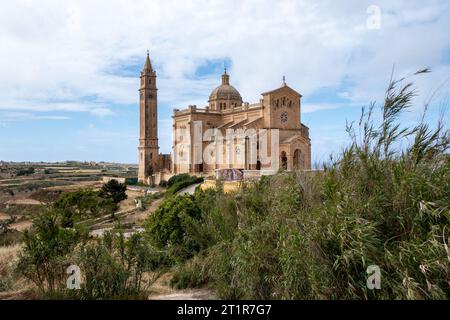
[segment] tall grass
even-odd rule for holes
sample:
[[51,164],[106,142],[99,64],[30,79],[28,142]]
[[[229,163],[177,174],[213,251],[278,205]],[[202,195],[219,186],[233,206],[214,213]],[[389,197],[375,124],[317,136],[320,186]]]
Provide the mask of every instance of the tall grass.
[[[433,128],[423,121],[411,128],[403,128],[399,120],[402,113],[410,108],[415,94],[412,84],[405,79],[391,80],[381,110],[381,119],[375,119],[375,103],[363,112],[356,129],[354,124],[346,126],[351,141],[335,161],[325,166],[322,173],[281,173],[272,177],[267,177],[234,195],[226,195],[220,192],[197,193],[196,200],[203,211],[197,238],[208,242],[208,247],[178,269],[173,280],[173,285],[181,287],[209,284],[223,298],[252,299],[448,299],[450,295],[450,252],[449,248],[450,202],[450,159],[448,152],[450,136],[441,121]],[[379,266],[382,273],[382,289],[368,290],[366,268],[371,265]],[[411,141],[405,149],[400,147],[406,141]],[[429,72],[423,69],[414,75]]]

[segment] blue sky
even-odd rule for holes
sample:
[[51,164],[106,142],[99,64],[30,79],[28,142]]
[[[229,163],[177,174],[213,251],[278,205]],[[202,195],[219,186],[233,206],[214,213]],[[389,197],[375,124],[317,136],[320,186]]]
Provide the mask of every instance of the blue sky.
[[[393,65],[399,77],[429,66],[433,72],[415,79],[419,95],[412,109],[402,119],[403,124],[412,124],[420,118],[424,103],[438,87],[427,119],[435,123],[443,109],[448,110],[450,63],[450,4],[446,1],[302,1],[298,0],[264,1],[249,0],[239,1],[71,1],[67,3],[49,0],[34,3],[20,0],[12,2],[0,0],[0,135],[0,161],[44,161],[89,160],[137,163],[138,125],[138,95],[139,73],[145,61],[146,49],[150,50],[153,65],[158,74],[159,102],[159,133],[161,152],[168,153],[171,148],[172,108],[183,108],[190,104],[206,105],[210,91],[219,84],[225,63],[231,76],[231,83],[239,90],[245,102],[258,102],[261,93],[279,87],[285,74],[289,85],[303,94],[302,122],[310,127],[313,163],[324,161],[346,144],[345,123],[359,119],[361,107],[373,101],[381,102]],[[368,24],[374,17],[369,5],[375,5],[380,11],[378,28],[373,29]]]

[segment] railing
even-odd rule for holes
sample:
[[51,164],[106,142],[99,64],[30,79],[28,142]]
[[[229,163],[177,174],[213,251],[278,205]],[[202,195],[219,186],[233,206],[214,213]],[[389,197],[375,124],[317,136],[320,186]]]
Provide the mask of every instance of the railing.
[[196,107],[198,106],[192,105],[185,109],[180,110],[178,109],[174,109],[174,115],[177,115],[188,114],[192,112],[207,113],[225,113],[237,111],[244,111],[249,109],[256,108],[260,107],[262,105],[259,103],[256,103],[252,104],[245,104],[241,106],[226,109],[221,111],[217,110],[211,110],[209,107],[201,108]]

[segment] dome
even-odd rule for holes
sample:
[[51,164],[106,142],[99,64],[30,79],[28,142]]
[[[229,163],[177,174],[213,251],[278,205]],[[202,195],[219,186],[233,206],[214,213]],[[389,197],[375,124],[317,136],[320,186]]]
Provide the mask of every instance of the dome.
[[209,99],[210,101],[215,100],[235,100],[242,101],[242,98],[239,92],[233,86],[225,84],[222,84],[214,89],[211,93]]
[[231,100],[235,101],[242,102],[242,98],[238,90],[229,84],[229,75],[225,72],[223,76],[222,74],[222,84],[214,89],[211,93],[209,99],[209,101],[220,100]]

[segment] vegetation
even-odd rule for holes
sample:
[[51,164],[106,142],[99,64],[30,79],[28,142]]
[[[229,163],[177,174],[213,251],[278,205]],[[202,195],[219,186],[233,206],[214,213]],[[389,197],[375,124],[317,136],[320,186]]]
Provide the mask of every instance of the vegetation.
[[[89,239],[86,231],[79,227],[72,229],[62,226],[63,217],[56,211],[50,209],[34,220],[32,231],[25,231],[23,250],[16,270],[37,286],[41,295],[50,298],[103,299],[126,299],[145,298],[144,286],[152,283],[160,274],[155,270],[160,267],[164,260],[164,256],[150,245],[149,241],[144,239],[143,234],[135,234],[126,240],[122,232],[112,233],[106,233],[102,239]],[[82,271],[83,281],[80,290],[69,290],[66,286],[67,275],[65,270],[71,265],[78,265]],[[144,281],[143,276],[145,272],[153,272]]]
[[62,194],[53,205],[54,209],[60,212],[61,216],[61,223],[63,227],[73,227],[75,223],[87,218],[96,217],[111,214],[112,216],[117,209],[117,205],[112,198],[106,198],[100,197],[99,193],[93,190],[88,189]]
[[0,246],[9,246],[14,244],[20,241],[21,237],[20,232],[17,231],[10,226],[17,221],[17,217],[13,216],[12,215],[9,219],[1,220],[0,221]]
[[60,196],[63,192],[60,190],[52,190],[42,189],[40,190],[35,192],[29,197],[32,199],[39,201],[43,203],[48,203],[56,201]]
[[[450,299],[450,158],[448,154],[450,135],[441,122],[433,129],[423,121],[411,128],[402,128],[398,122],[400,114],[411,106],[414,90],[402,80],[390,82],[381,111],[381,119],[377,122],[375,104],[363,110],[358,127],[350,124],[347,128],[351,141],[338,157],[325,166],[323,172],[282,172],[245,185],[239,192],[228,195],[219,190],[196,190],[195,195],[174,196],[178,190],[201,179],[187,175],[175,176],[168,181],[166,197],[158,209],[145,222],[145,232],[133,234],[128,240],[119,229],[105,234],[102,239],[91,239],[81,225],[72,222],[80,217],[97,215],[114,203],[112,192],[106,200],[91,190],[64,194],[33,222],[33,229],[24,233],[24,244],[17,271],[36,284],[43,296],[83,299],[137,299],[146,298],[148,286],[169,266],[175,273],[170,283],[177,288],[208,286],[221,298],[230,299]],[[73,264],[80,266],[83,276],[82,289],[75,291],[65,289],[66,267]],[[367,269],[371,265],[378,265],[382,273],[381,290],[371,290],[366,287]],[[9,287],[10,282],[2,281],[0,289]]]
[[[179,288],[207,285],[215,289],[219,297],[230,299],[450,299],[450,240],[449,236],[450,214],[450,158],[448,154],[450,135],[440,122],[433,130],[423,121],[413,128],[401,128],[398,119],[401,113],[409,108],[414,94],[411,84],[392,80],[387,91],[385,102],[381,109],[382,119],[376,124],[374,104],[367,110],[363,110],[358,133],[352,124],[347,127],[351,142],[338,158],[326,166],[322,173],[282,173],[261,180],[235,194],[224,194],[219,191],[197,192],[192,202],[201,209],[200,218],[191,219],[185,224],[176,222],[175,241],[168,241],[167,250],[175,251],[175,246],[190,250],[194,258],[177,264],[172,284]],[[382,273],[382,290],[369,290],[366,285],[367,269],[371,265],[379,266]],[[166,215],[158,215],[153,218],[156,225],[165,225]],[[406,148],[399,147],[406,139],[412,141]],[[171,229],[161,229],[170,235]],[[187,201],[184,197],[173,201]]]
[[140,201],[141,201],[142,205],[142,209],[144,210],[150,206],[155,200],[160,199],[164,197],[164,193],[160,192],[156,192],[143,197],[139,197],[135,200]]
[[164,180],[161,180],[159,184],[160,187],[165,188],[168,186],[168,181]]
[[166,195],[169,196],[173,195],[184,188],[185,188],[191,185],[203,182],[204,179],[201,177],[192,176],[188,174],[179,174],[181,175],[176,175],[170,178],[167,183],[167,188]]
[[25,231],[23,249],[18,265],[18,271],[37,286],[41,292],[51,296],[60,292],[63,288],[63,284],[66,277],[65,269],[71,264],[67,261],[67,257],[74,249],[79,241],[86,238],[86,234],[78,229],[72,229],[64,228],[60,222],[66,218],[60,216],[58,212],[49,209],[44,213],[35,218],[32,231]]
[[29,168],[21,169],[17,171],[16,175],[19,176],[31,175],[35,173],[35,169],[31,167]]
[[123,200],[127,199],[126,190],[127,189],[126,184],[119,183],[117,180],[113,179],[108,182],[109,183],[104,184],[99,194],[100,197],[108,199],[108,198],[112,199],[114,203],[118,203]]
[[192,254],[200,250],[201,245],[194,237],[196,231],[190,228],[195,228],[200,218],[201,213],[200,209],[194,201],[192,197],[188,195],[174,197],[170,197],[163,202],[159,207],[148,219],[146,226],[146,230],[153,245],[160,249],[169,249],[171,257],[175,260],[183,260],[192,256]]
[[[143,236],[142,234],[136,234],[128,239],[124,238],[123,233],[108,233],[104,235],[103,239],[94,241],[80,248],[76,254],[75,260],[80,267],[84,272],[85,281],[82,286],[80,291],[72,292],[75,297],[81,299],[146,299],[146,290],[148,286],[156,280],[160,273],[157,270],[163,261],[164,257],[159,251],[155,250]],[[145,272],[151,272],[145,281],[143,276]]]

